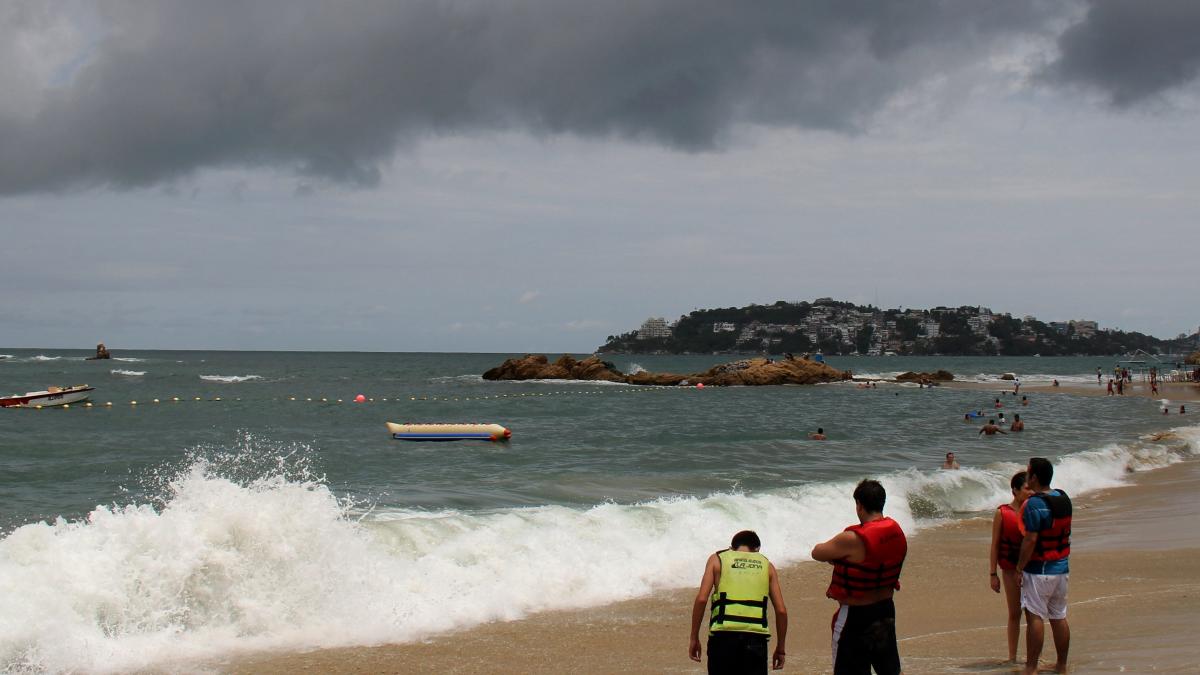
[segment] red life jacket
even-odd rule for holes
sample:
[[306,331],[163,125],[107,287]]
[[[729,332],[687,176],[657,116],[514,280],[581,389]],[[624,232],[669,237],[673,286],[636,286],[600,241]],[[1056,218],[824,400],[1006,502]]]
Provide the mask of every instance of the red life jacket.
[[1005,570],[1013,570],[1018,562],[1023,535],[1019,515],[1009,504],[998,506],[1001,517],[1001,526],[998,545],[998,565]]
[[1042,499],[1047,505],[1053,518],[1049,528],[1039,531],[1036,545],[1030,559],[1032,561],[1054,561],[1066,558],[1070,555],[1070,541],[1072,514],[1072,504],[1066,493],[1056,489],[1057,494],[1040,493],[1033,495],[1022,505],[1020,523],[1022,532],[1025,532],[1023,513],[1031,499]]
[[868,593],[884,589],[900,589],[899,578],[907,550],[906,538],[900,526],[891,518],[885,517],[863,524],[848,527],[844,530],[853,532],[862,540],[865,550],[865,556],[862,562],[854,563],[843,560],[834,562],[831,582],[827,590],[827,597],[840,601],[864,598]]

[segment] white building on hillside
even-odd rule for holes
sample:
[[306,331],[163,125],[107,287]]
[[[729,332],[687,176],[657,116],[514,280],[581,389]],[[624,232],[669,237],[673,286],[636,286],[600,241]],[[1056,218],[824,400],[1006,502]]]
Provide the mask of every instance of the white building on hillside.
[[672,336],[672,332],[665,319],[660,317],[658,318],[650,318],[646,320],[638,331],[638,339],[654,339],[669,338]]

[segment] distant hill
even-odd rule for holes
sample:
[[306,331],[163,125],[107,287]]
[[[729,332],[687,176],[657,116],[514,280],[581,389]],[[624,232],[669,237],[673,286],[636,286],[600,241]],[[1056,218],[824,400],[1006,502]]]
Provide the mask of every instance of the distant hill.
[[1100,328],[1095,321],[1081,320],[1045,322],[1029,316],[1018,318],[980,306],[938,307],[927,309],[883,309],[823,298],[810,302],[779,301],[769,305],[696,310],[671,323],[662,318],[649,318],[640,329],[608,337],[599,353],[801,353],[819,351],[827,354],[986,355],[1112,355],[1142,350],[1152,353],[1188,354],[1195,348],[1197,338],[1181,336],[1171,341],[1139,333]]

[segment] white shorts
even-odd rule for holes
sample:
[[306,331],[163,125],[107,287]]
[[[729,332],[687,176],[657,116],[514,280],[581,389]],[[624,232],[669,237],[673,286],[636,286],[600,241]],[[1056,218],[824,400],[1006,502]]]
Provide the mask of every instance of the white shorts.
[[1022,573],[1021,606],[1033,614],[1047,620],[1057,620],[1066,618],[1067,597],[1069,574],[1051,575],[1031,574],[1026,572]]

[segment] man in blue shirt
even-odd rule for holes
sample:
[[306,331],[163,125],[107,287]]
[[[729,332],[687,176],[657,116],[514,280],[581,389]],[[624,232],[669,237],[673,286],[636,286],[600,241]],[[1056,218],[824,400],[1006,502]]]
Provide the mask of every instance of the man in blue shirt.
[[1027,657],[1024,673],[1036,674],[1044,640],[1044,620],[1050,623],[1057,656],[1055,672],[1065,673],[1071,632],[1066,618],[1066,603],[1069,575],[1069,562],[1072,507],[1069,497],[1062,491],[1049,488],[1054,470],[1048,459],[1035,457],[1030,459],[1027,469],[1027,485],[1035,493],[1025,501],[1021,510],[1021,526],[1025,534],[1016,568],[1021,571],[1021,604],[1025,612],[1027,627]]

